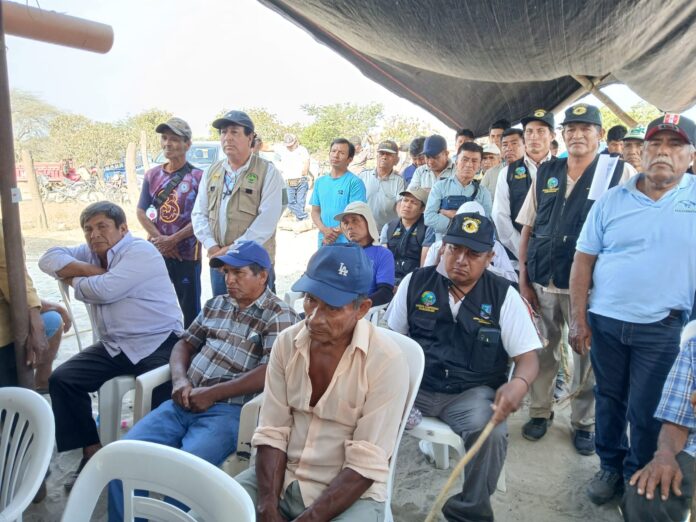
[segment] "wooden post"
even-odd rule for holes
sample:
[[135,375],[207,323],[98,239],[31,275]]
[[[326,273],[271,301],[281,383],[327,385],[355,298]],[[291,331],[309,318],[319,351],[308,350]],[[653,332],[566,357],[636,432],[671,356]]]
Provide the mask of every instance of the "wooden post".
[[150,168],[148,153],[147,144],[147,134],[145,130],[141,130],[140,141],[140,149],[143,165],[144,171],[147,172]]
[[30,191],[31,195],[33,209],[33,213],[37,218],[37,226],[42,230],[49,230],[48,222],[39,189],[38,182],[34,168],[32,157],[30,152],[26,150],[22,150],[22,162]]
[[131,204],[136,205],[139,198],[139,191],[136,173],[136,146],[134,142],[129,142],[127,147],[125,161],[126,177],[128,193]]
[[0,2],[0,202],[2,209],[2,222],[4,237],[8,282],[11,306],[9,308],[13,331],[17,376],[19,385],[30,389],[34,387],[33,371],[26,363],[25,347],[29,332],[29,318],[25,276],[25,262],[21,231],[19,208],[20,193],[17,187],[15,172],[15,161],[6,54],[6,45],[3,21],[4,2]]
[[625,124],[630,128],[636,127],[638,124],[633,118],[624,111],[610,98],[605,94],[586,76],[573,75],[573,78],[581,84],[585,89],[596,97],[603,103]]

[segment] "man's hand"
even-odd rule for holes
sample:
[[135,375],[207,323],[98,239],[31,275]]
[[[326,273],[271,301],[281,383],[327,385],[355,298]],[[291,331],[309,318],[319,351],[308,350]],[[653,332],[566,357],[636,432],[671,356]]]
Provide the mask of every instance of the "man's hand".
[[72,325],[72,321],[68,312],[63,306],[59,305],[55,305],[54,310],[60,314],[63,324],[63,332],[66,333],[69,331]]
[[200,413],[207,410],[215,403],[215,399],[213,391],[210,387],[199,387],[191,390],[189,394],[188,401],[190,405],[190,410],[195,413]]
[[440,214],[448,218],[449,219],[453,219],[456,214],[456,210],[452,210],[440,209],[439,211],[439,215]]
[[325,227],[322,231],[324,235],[323,244],[327,245],[329,244],[333,244],[341,233],[340,227],[333,228],[329,227]]
[[39,310],[37,307],[30,312],[30,325],[29,334],[26,341],[25,350],[26,364],[30,367],[34,367],[43,362],[49,350],[48,341],[46,338]]
[[216,245],[211,247],[207,250],[207,254],[208,258],[212,258],[222,253],[224,248],[226,247],[222,246]]
[[539,313],[540,307],[538,298],[534,289],[531,285],[526,282],[523,283],[520,278],[520,293],[522,297],[526,300],[535,312]]
[[569,340],[572,350],[580,355],[584,355],[589,352],[591,344],[591,337],[592,333],[585,317],[584,316],[579,318],[572,318],[569,333]]
[[653,460],[648,463],[644,468],[634,473],[630,480],[630,485],[635,486],[639,495],[645,495],[648,500],[652,500],[654,497],[655,489],[659,484],[662,501],[667,501],[671,488],[675,495],[679,496],[683,495],[680,489],[683,475],[674,455],[667,451],[662,451],[658,450],[655,454]]
[[492,419],[496,425],[504,421],[513,412],[517,411],[524,397],[528,391],[528,384],[521,378],[513,378],[509,382],[498,388],[492,408],[494,412]]
[[174,236],[168,235],[161,235],[152,238],[151,241],[156,247],[164,257],[173,258],[179,260],[183,260],[179,254],[177,246],[178,242]]
[[186,379],[177,380],[173,382],[173,388],[171,397],[174,402],[186,410],[190,410],[190,395],[192,391],[192,386],[190,381],[186,377]]

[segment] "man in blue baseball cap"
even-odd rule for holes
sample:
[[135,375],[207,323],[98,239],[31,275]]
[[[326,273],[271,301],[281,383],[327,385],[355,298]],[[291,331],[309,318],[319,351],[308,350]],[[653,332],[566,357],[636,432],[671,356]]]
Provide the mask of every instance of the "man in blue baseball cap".
[[306,272],[292,289],[305,292],[304,308],[307,319],[281,333],[273,349],[266,376],[263,405],[252,445],[258,449],[256,465],[235,478],[252,497],[261,519],[268,520],[294,520],[299,519],[357,521],[384,519],[390,458],[393,453],[408,390],[408,365],[401,349],[364,318],[371,305],[367,294],[372,278],[372,267],[362,248],[354,243],[323,246],[310,260]]
[[414,173],[408,188],[409,191],[419,188],[430,190],[433,185],[439,180],[453,176],[455,171],[455,163],[448,157],[447,143],[444,137],[437,135],[431,135],[425,139],[423,147],[423,154],[426,159],[426,164],[418,167]]
[[[282,213],[284,180],[274,165],[253,152],[252,147],[256,136],[254,123],[244,111],[233,110],[212,122],[213,127],[219,130],[221,145],[226,157],[213,164],[201,178],[200,186],[191,217],[195,235],[207,251],[208,257],[212,258],[226,251],[235,243],[241,241],[254,241],[264,245],[273,263],[275,255],[275,235],[277,225]],[[214,296],[225,294],[225,282],[220,272],[211,270],[211,283]]]
[[[218,466],[235,450],[241,407],[262,389],[271,349],[279,333],[297,322],[298,315],[266,287],[272,260],[265,249],[256,242],[240,242],[210,261],[211,269],[221,271],[228,293],[210,299],[199,315],[183,334],[172,350],[170,365],[173,389],[172,398],[137,422],[125,438],[153,442],[175,447],[191,453]],[[109,518],[111,522],[123,520],[123,495],[120,483],[113,481],[109,487]]]

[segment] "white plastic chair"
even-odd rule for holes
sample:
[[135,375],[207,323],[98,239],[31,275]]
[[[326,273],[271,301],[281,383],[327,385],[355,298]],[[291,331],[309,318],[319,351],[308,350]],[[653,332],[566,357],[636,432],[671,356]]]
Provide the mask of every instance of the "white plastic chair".
[[381,327],[377,327],[378,331],[396,343],[402,350],[407,359],[409,370],[409,387],[403,414],[395,444],[393,453],[390,460],[389,469],[389,473],[387,481],[387,499],[385,503],[385,522],[393,522],[393,517],[391,507],[391,503],[398,451],[399,447],[409,415],[417,394],[423,374],[424,368],[424,356],[421,346],[415,341],[405,336],[398,333]]
[[[116,441],[98,452],[87,464],[80,474],[70,495],[62,518],[63,522],[89,521],[102,491],[111,480],[121,480],[123,484],[124,500],[124,520],[131,522],[135,516],[163,522],[193,522],[197,520],[211,521],[233,520],[237,522],[255,522],[255,509],[251,498],[236,481],[214,466],[195,456],[171,447],[142,441]],[[191,508],[193,514],[186,513],[178,507],[157,498],[134,496],[134,489],[142,489],[178,500]]]
[[17,521],[21,522],[23,512],[30,504],[45,477],[50,462],[53,449],[55,432],[54,417],[50,406],[38,393],[27,389],[14,387],[0,388],[0,521],[4,522]]
[[377,306],[372,306],[365,316],[365,320],[366,319],[370,322],[376,326],[379,326],[383,316],[389,304],[388,303]]
[[[240,413],[240,419],[236,450],[221,466],[223,470],[231,476],[235,476],[249,467],[252,454],[251,438],[257,425],[261,406],[263,401],[263,394],[260,394],[245,404]],[[136,378],[135,385],[134,412],[134,424],[150,412],[152,395],[154,388],[172,379],[169,365],[165,365],[161,367],[146,373]]]
[[[106,445],[118,439],[120,434],[121,410],[123,399],[126,393],[135,388],[135,377],[126,375],[113,378],[103,384],[99,391],[99,433],[101,445]],[[79,350],[82,350],[80,335],[70,304],[71,300],[70,293],[71,287],[64,281],[58,279],[58,285],[62,298],[75,329]],[[92,332],[92,343],[99,342],[99,333],[92,305],[84,303],[91,324]]]

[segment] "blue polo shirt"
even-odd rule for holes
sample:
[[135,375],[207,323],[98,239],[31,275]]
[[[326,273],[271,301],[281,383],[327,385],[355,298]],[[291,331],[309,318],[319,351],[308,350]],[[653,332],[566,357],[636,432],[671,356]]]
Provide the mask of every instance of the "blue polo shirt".
[[[357,201],[367,202],[365,185],[362,180],[349,171],[337,178],[332,178],[330,174],[319,177],[315,183],[310,201],[310,205],[320,207],[321,219],[326,227],[335,227],[340,224],[333,217],[342,212],[349,203]],[[336,243],[346,243],[348,239],[342,234],[337,238]],[[318,232],[318,245],[322,247],[323,234]]]
[[666,317],[671,310],[691,311],[696,289],[696,177],[685,174],[680,183],[657,201],[653,201],[637,189],[638,173],[622,185],[610,189],[594,204],[585,222],[577,243],[577,251],[597,256],[593,274],[593,286],[590,297],[590,312],[623,321],[644,324],[656,322]]
[[383,246],[374,245],[364,246],[364,252],[373,265],[373,277],[368,296],[376,292],[378,284],[386,284],[393,287],[395,283],[395,264],[393,255],[391,251]]

